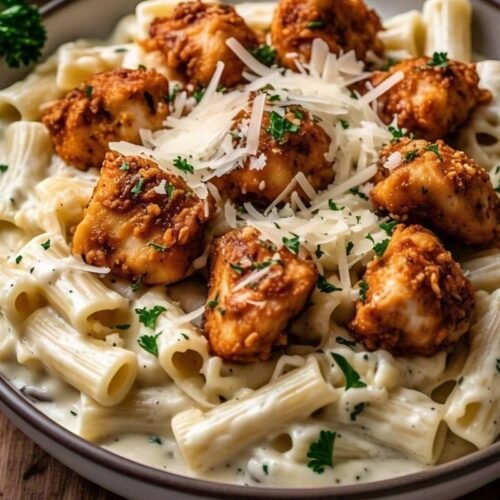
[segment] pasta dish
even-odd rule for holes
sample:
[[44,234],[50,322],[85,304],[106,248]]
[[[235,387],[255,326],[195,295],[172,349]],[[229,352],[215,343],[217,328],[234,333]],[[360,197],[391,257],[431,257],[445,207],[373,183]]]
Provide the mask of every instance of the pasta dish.
[[65,44],[21,81],[0,91],[0,372],[44,413],[81,437],[134,460],[175,473],[241,485],[311,487],[372,481],[409,473],[452,460],[495,443],[500,431],[500,63],[471,54],[471,3],[467,0],[426,0],[422,11],[412,11],[384,20],[362,0],[310,0],[225,4],[198,1],[147,0],[120,22],[107,41],[79,40]]

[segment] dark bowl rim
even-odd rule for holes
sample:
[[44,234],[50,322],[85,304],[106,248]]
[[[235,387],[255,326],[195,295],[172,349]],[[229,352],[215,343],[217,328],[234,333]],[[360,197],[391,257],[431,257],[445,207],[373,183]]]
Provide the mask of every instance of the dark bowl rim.
[[[0,374],[0,401],[13,413],[31,427],[80,456],[98,465],[122,475],[162,488],[167,488],[175,491],[215,498],[227,497],[238,498],[329,498],[381,498],[430,487],[436,484],[454,480],[497,463],[500,475],[500,442],[451,462],[413,473],[389,479],[365,483],[316,488],[268,488],[225,484],[180,475],[147,466],[115,454],[83,439],[52,420],[38,409]],[[76,0],[52,0],[40,8],[41,15],[46,16]],[[500,8],[500,0],[482,0],[495,6]]]

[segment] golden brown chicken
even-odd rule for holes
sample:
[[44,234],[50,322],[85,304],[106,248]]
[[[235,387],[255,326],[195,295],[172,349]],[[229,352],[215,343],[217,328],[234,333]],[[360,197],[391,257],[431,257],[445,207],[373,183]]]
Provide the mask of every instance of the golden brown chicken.
[[[324,130],[305,109],[299,106],[286,107],[286,113],[282,116],[275,111],[264,111],[259,138],[258,150],[254,159],[248,158],[242,167],[235,169],[223,176],[214,178],[211,181],[219,190],[222,195],[238,202],[251,201],[259,205],[266,205],[274,201],[289,185],[298,172],[302,172],[315,190],[324,189],[334,180],[333,162],[326,159],[331,140]],[[247,139],[242,136],[241,129],[248,125],[251,112],[251,106],[237,115],[232,126],[233,143],[235,147],[243,147]],[[265,166],[255,168],[256,159],[263,155],[265,156]],[[295,190],[304,199],[305,195],[300,187]],[[288,202],[290,195],[282,200]]]
[[383,55],[384,47],[377,33],[382,30],[382,24],[377,14],[366,6],[363,0],[280,0],[274,16],[271,28],[272,42],[276,50],[281,65],[295,70],[294,55],[298,54],[298,61],[309,63],[313,39],[320,38],[328,44],[330,51],[337,54],[354,50],[358,59],[365,59],[368,51],[372,51],[379,56]]
[[101,169],[101,176],[82,221],[77,227],[73,241],[73,253],[82,256],[86,262],[92,265],[110,267],[113,273],[147,284],[168,284],[181,280],[185,275],[192,261],[203,252],[203,227],[209,217],[213,202],[200,200],[181,178],[160,169],[154,162],[138,157],[124,157],[114,153],[108,153]]
[[220,83],[225,86],[233,86],[241,82],[244,65],[226,44],[227,40],[232,37],[239,41],[243,46],[250,50],[256,47],[258,43],[256,35],[230,5],[211,3],[205,3],[197,1],[179,3],[170,17],[156,18],[150,26],[151,48],[159,50],[164,56],[166,64],[169,68],[188,80],[195,85],[202,86],[208,85],[215,71],[217,62],[222,61],[225,65],[224,71]]
[[101,165],[108,150],[108,142],[121,140],[137,144],[141,143],[139,132],[141,128],[155,130],[160,129],[168,113],[168,96],[169,88],[167,79],[153,69],[143,70],[119,69],[94,75],[86,82],[55,103],[43,118],[43,122],[49,130],[57,154],[69,164],[83,170]]
[[364,291],[356,305],[356,316],[349,326],[354,336],[369,350],[384,349],[396,355],[415,355],[430,356],[454,344],[470,327],[474,305],[473,289],[460,267],[431,232],[418,225],[406,227],[399,225],[394,232],[391,240],[383,256],[369,263],[361,284]]
[[373,74],[370,82],[376,86],[390,76],[399,71],[404,72],[404,79],[378,98],[378,112],[383,121],[387,124],[391,123],[396,115],[399,127],[407,129],[417,137],[432,141],[443,138],[454,131],[467,120],[471,112],[476,106],[487,103],[491,98],[491,92],[479,88],[479,79],[475,65],[448,60],[444,54],[436,54],[433,58],[421,57],[402,61],[384,72],[378,71]]
[[[289,321],[303,309],[315,285],[317,278],[317,271],[312,261],[301,258],[285,248],[278,251],[271,243],[260,239],[260,234],[255,228],[247,227],[241,230],[231,231],[214,242],[212,251],[208,301],[204,317],[204,330],[213,353],[227,360],[247,362],[268,359],[273,346],[286,344],[286,328]],[[245,282],[253,272],[256,278],[252,281]]]
[[[433,144],[423,140],[412,140],[405,138],[399,142],[386,146],[380,156],[378,173],[375,179],[376,184],[370,195],[375,209],[381,212],[390,214],[395,220],[417,222],[430,226],[439,233],[453,238],[462,243],[473,244],[486,244],[494,242],[500,235],[500,202],[486,171],[464,153],[453,149],[440,140]],[[390,171],[384,167],[389,157],[401,164]]]

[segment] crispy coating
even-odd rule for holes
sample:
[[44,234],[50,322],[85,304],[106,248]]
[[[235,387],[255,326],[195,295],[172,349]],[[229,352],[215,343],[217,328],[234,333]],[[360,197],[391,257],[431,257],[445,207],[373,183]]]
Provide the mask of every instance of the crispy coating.
[[241,82],[244,65],[226,44],[227,40],[232,37],[239,41],[243,46],[250,50],[258,45],[256,35],[231,5],[206,3],[197,1],[179,3],[170,17],[155,19],[150,27],[151,47],[160,51],[164,56],[167,66],[196,85],[205,86],[209,83],[219,61],[224,62],[225,66],[221,80],[221,84],[228,87],[233,86]]
[[356,306],[356,316],[349,326],[356,339],[362,342],[368,350],[385,349],[396,355],[415,355],[430,356],[454,344],[470,327],[474,305],[473,289],[459,265],[431,232],[418,225],[405,227],[399,224],[394,232],[391,240],[383,256],[370,262],[363,278],[368,286],[365,303],[358,299]]
[[[299,314],[304,307],[315,285],[317,278],[317,271],[312,261],[300,258],[284,248],[277,252],[271,243],[259,239],[260,233],[253,228],[247,227],[243,229],[231,231],[214,242],[212,249],[208,304],[204,317],[204,332],[208,338],[211,350],[214,354],[228,360],[247,362],[269,359],[273,346],[286,344],[286,327],[291,318]],[[252,272],[261,268],[271,269],[264,277],[235,291],[235,287]]]
[[[268,130],[272,121],[272,111],[264,111],[259,139],[259,145],[256,157],[266,156],[266,165],[261,169],[252,169],[252,161],[249,157],[242,167],[233,170],[227,174],[211,180],[222,195],[240,203],[249,201],[262,206],[273,202],[291,182],[297,173],[302,172],[315,190],[325,189],[334,179],[333,162],[326,159],[325,155],[329,150],[331,139],[323,129],[303,107],[291,106],[286,109],[286,119],[299,129],[295,132],[284,132],[282,139],[275,139]],[[251,112],[251,106],[237,115],[233,123],[232,134],[239,137],[241,128],[247,127]],[[302,198],[307,197],[299,186],[296,190]],[[234,141],[234,147],[243,147],[237,137]],[[289,202],[290,195],[282,201]]]
[[427,65],[432,59],[425,57],[420,57],[403,61],[395,65],[387,71],[376,71],[371,78],[371,83],[376,86],[396,72],[400,71],[404,72],[404,79],[386,92],[378,100],[378,112],[383,121],[387,124],[391,123],[396,115],[400,127],[407,129],[417,137],[433,141],[440,139],[453,132],[467,120],[472,110],[477,106],[489,102],[491,98],[491,92],[479,88],[479,77],[476,70],[475,64],[466,64],[449,60],[445,67],[435,67]]
[[[378,212],[389,213],[395,220],[417,222],[430,226],[439,233],[453,238],[462,243],[473,244],[486,244],[496,242],[500,235],[500,202],[486,171],[464,153],[448,146],[442,141],[432,144],[424,140],[412,140],[405,138],[400,141],[385,147],[380,156],[378,173],[375,179],[376,185],[370,195],[375,208]],[[401,155],[401,164],[391,171],[383,167],[390,155]]]
[[[82,221],[77,227],[73,241],[73,253],[82,256],[86,262],[93,265],[109,267],[115,274],[152,285],[173,283],[184,278],[191,262],[203,252],[203,227],[209,217],[205,208],[205,202],[199,199],[182,178],[161,170],[154,162],[138,157],[124,157],[114,153],[108,153],[101,169],[101,176]],[[209,212],[213,207],[213,202],[209,202]]]
[[141,70],[119,69],[95,75],[55,103],[43,118],[43,122],[49,130],[57,154],[69,164],[83,170],[101,165],[108,150],[108,142],[121,140],[137,144],[141,143],[139,132],[141,128],[155,130],[160,129],[168,113],[167,103],[169,88],[167,79],[153,69]]
[[376,12],[368,8],[363,0],[280,0],[274,16],[271,28],[272,41],[277,53],[281,65],[295,70],[296,66],[290,54],[298,54],[299,61],[309,63],[313,39],[320,38],[328,44],[330,51],[337,54],[354,50],[358,59],[365,59],[368,51],[372,51],[379,56],[383,55],[384,47],[377,33],[382,30],[381,21]]

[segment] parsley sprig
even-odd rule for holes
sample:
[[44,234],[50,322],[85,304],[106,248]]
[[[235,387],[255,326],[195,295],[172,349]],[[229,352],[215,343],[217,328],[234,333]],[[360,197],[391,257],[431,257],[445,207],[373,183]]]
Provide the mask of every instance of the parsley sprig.
[[252,51],[252,55],[264,65],[270,67],[275,63],[276,59],[276,50],[272,47],[266,44],[263,44],[258,47]]
[[427,65],[431,67],[446,67],[449,65],[449,61],[447,56],[447,52],[434,52],[431,60],[427,62]]
[[274,111],[271,111],[269,115],[269,125],[266,129],[266,132],[272,136],[277,143],[281,144],[285,142],[285,137],[287,133],[295,133],[299,131],[300,127],[296,124],[290,121],[285,117]]
[[164,312],[168,310],[164,307],[159,305],[155,305],[155,306],[149,309],[145,307],[143,308],[136,308],[135,311],[138,316],[138,321],[148,328],[154,330],[156,326],[157,318]]
[[317,282],[317,287],[320,291],[320,292],[328,294],[338,291],[342,291],[342,288],[340,288],[336,286],[332,283],[327,280],[324,276],[320,275],[319,276]]
[[194,169],[193,165],[189,163],[187,159],[178,156],[173,162],[174,167],[184,172],[186,172],[192,174],[194,173]]
[[359,374],[349,363],[342,355],[333,352],[330,353],[332,357],[339,367],[343,373],[345,378],[345,389],[348,390],[352,388],[363,388],[367,386],[361,379]]
[[163,333],[159,332],[158,334],[154,335],[147,335],[141,336],[138,340],[138,345],[143,349],[149,353],[157,357],[159,354],[157,341],[158,337]]
[[297,255],[299,251],[300,245],[300,237],[297,235],[292,233],[292,238],[283,237],[282,240],[285,247],[291,252]]
[[325,467],[333,467],[333,452],[336,435],[336,432],[322,430],[317,441],[311,443],[307,455],[308,460],[307,467],[308,467],[318,474],[323,474]]

